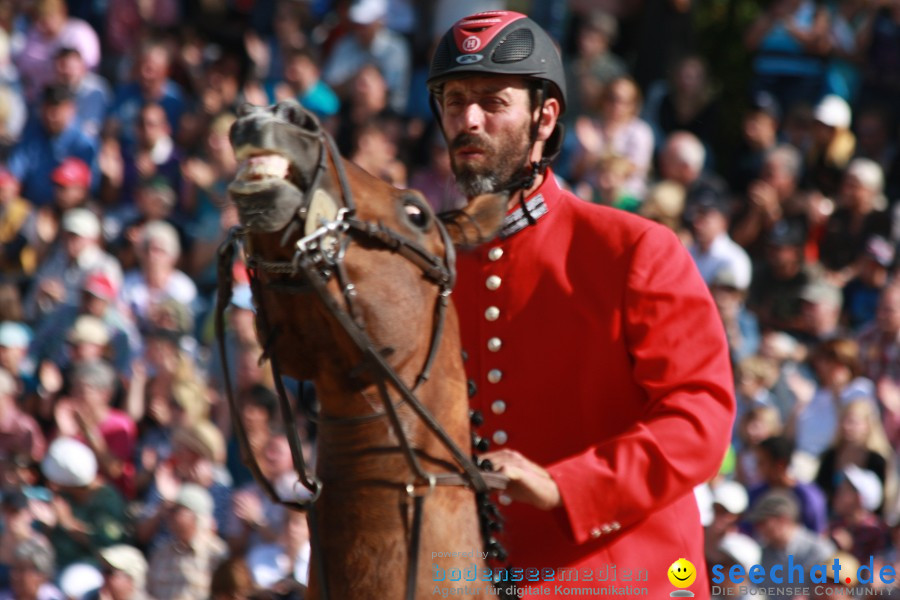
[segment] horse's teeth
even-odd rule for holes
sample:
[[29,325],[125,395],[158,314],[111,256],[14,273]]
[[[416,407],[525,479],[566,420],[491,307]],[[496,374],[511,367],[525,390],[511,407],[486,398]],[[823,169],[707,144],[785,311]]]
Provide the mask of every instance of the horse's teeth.
[[251,156],[243,162],[238,176],[239,178],[254,179],[270,178],[283,179],[287,177],[289,168],[289,162],[285,157],[275,154]]

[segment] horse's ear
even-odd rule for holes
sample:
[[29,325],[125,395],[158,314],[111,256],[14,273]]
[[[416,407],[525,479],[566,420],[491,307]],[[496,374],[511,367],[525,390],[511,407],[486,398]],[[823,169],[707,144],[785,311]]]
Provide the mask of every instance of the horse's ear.
[[501,228],[507,209],[509,194],[505,192],[480,195],[470,200],[463,209],[444,214],[443,218],[454,244],[464,247],[472,247],[493,239]]

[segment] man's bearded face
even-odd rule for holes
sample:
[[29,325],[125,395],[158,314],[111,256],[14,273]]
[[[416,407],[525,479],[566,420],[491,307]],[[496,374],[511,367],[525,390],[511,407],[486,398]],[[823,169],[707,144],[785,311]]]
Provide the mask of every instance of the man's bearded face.
[[[457,135],[450,143],[451,164],[459,187],[467,197],[496,192],[509,183],[519,175],[525,163],[529,148],[529,123],[523,122],[519,128],[511,131],[505,131],[491,139],[488,135],[464,133]],[[458,152],[464,149],[468,152]]]
[[532,103],[527,83],[522,77],[512,76],[487,75],[466,77],[446,82],[442,96],[442,125],[447,139],[452,168],[460,188],[468,198],[502,190],[521,175],[528,162],[531,146]]

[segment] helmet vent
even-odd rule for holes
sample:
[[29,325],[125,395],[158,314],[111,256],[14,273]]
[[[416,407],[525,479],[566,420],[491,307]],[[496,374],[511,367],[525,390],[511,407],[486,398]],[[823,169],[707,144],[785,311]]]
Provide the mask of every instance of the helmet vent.
[[444,38],[436,49],[431,68],[432,73],[440,73],[449,68],[450,66],[450,51],[448,38]]
[[534,38],[532,32],[526,28],[520,28],[513,31],[503,40],[498,44],[493,53],[492,60],[495,63],[509,63],[518,62],[524,60],[530,56],[534,49]]

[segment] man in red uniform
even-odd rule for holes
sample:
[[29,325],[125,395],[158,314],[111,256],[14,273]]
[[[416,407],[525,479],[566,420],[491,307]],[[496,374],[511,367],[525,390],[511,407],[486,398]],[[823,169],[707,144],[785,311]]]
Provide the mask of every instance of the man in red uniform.
[[652,598],[675,591],[667,575],[672,562],[685,557],[697,570],[696,582],[688,587],[699,598],[709,598],[698,509],[691,490],[715,473],[726,450],[735,409],[727,341],[711,298],[687,251],[669,230],[628,213],[583,202],[560,188],[547,165],[558,150],[562,134],[558,121],[567,101],[560,55],[544,30],[522,14],[504,11],[472,15],[457,22],[439,43],[427,82],[445,135],[457,180],[468,198],[495,191],[510,191],[508,213],[497,236],[459,255],[459,280],[454,296],[460,315],[467,371],[474,384],[473,407],[484,412],[485,421],[478,433],[492,442],[493,450],[483,456],[513,480],[507,492],[499,497],[507,524],[503,538],[512,567],[547,569],[577,568],[578,582],[544,582],[552,598],[558,585],[571,588],[613,586],[628,596],[627,588],[646,588]]

